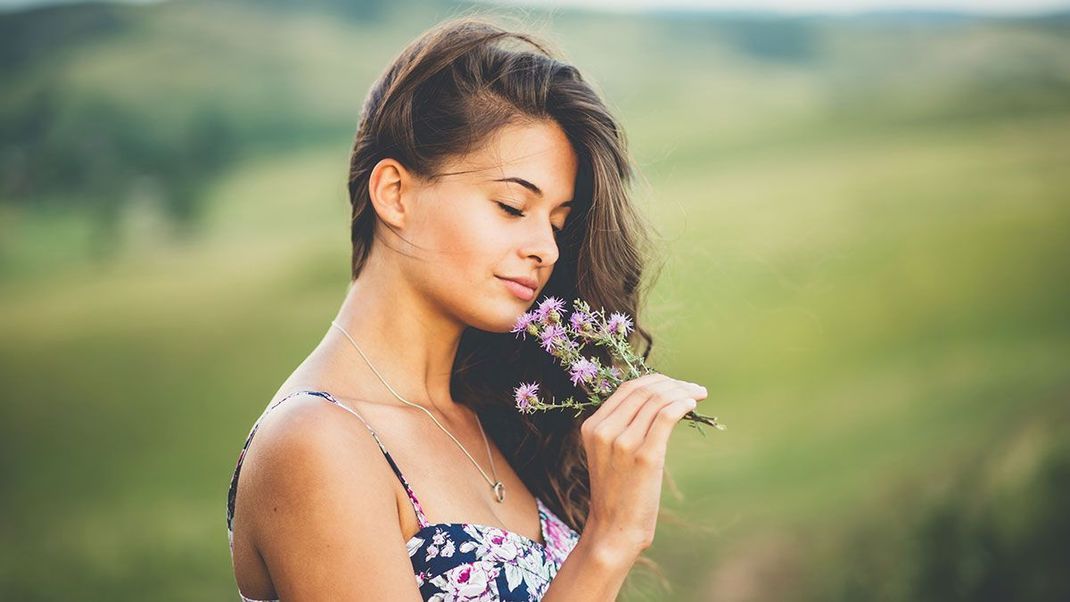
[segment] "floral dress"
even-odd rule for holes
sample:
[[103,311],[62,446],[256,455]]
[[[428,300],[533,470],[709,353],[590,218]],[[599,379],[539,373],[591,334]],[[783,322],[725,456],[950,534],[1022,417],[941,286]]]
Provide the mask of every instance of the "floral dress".
[[[406,543],[416,582],[425,601],[442,602],[491,601],[540,601],[551,581],[579,539],[579,535],[562,521],[537,497],[542,542],[497,527],[470,523],[429,523],[411,487],[375,432],[358,413],[342,404],[325,391],[297,391],[286,396],[269,406],[254,424],[239,455],[230,483],[227,505],[227,530],[230,549],[233,561],[233,523],[237,485],[243,459],[260,422],[269,411],[291,397],[304,393],[314,395],[336,404],[358,417],[372,434],[395,474],[402,483],[413,506],[420,528]],[[257,600],[246,597],[239,592],[244,602],[279,602]]]

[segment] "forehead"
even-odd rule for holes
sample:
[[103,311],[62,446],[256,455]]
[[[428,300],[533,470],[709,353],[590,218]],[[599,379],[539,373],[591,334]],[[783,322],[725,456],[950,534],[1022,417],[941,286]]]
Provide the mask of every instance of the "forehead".
[[497,181],[507,178],[518,178],[533,184],[541,190],[543,199],[557,203],[572,199],[578,167],[578,158],[563,130],[554,121],[506,125],[501,128],[479,149],[462,158],[447,171],[464,171],[463,179],[470,183],[488,187],[506,187],[519,195],[526,194],[537,196],[533,191],[513,181]]

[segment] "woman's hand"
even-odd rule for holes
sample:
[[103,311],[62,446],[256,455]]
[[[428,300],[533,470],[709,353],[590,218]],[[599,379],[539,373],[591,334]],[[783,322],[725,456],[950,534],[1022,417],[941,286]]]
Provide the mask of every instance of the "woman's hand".
[[591,494],[590,509],[584,532],[600,540],[617,554],[631,555],[632,559],[652,544],[658,515],[667,443],[673,427],[707,395],[706,388],[696,384],[673,379],[659,373],[653,373],[626,381],[583,422],[580,430],[588,461]]

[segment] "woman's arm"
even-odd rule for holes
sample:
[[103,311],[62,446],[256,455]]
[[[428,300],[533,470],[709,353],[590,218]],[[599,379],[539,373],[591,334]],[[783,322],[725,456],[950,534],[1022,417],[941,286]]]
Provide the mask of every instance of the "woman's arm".
[[653,373],[624,382],[580,427],[590,473],[591,495],[587,521],[579,541],[548,588],[546,600],[553,602],[572,600],[611,602],[615,600],[630,567],[642,552],[652,544],[657,522],[667,443],[673,427],[707,395],[705,387]]
[[582,600],[586,602],[611,602],[615,601],[629,571],[638,557],[638,553],[629,552],[627,547],[610,544],[608,539],[603,538],[596,525],[588,524],[576,545],[562,565],[542,598],[542,602],[567,602],[575,600]]
[[310,398],[276,410],[257,432],[245,459],[238,496],[246,495],[246,515],[240,519],[251,521],[254,544],[267,565],[275,591],[282,602],[386,600],[405,602],[422,601],[401,530],[390,469],[366,428],[341,408]]

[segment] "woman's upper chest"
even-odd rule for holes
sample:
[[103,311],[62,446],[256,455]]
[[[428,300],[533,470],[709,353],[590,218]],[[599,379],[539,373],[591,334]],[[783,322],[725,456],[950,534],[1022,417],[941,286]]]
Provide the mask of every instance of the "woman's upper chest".
[[[427,521],[433,524],[466,523],[498,527],[536,541],[542,540],[542,527],[535,499],[489,436],[485,442],[473,413],[453,418],[438,417],[440,423],[457,441],[441,429],[423,410],[345,399],[340,399],[365,418],[403,475],[413,493],[418,499]],[[402,532],[407,541],[422,529],[413,508],[413,503],[401,482],[396,480],[395,495],[398,506]],[[504,502],[498,502],[492,488],[495,479],[504,484]]]

